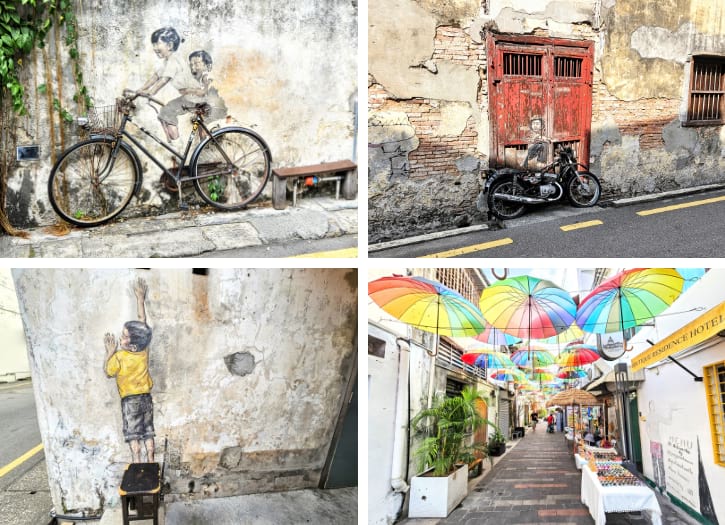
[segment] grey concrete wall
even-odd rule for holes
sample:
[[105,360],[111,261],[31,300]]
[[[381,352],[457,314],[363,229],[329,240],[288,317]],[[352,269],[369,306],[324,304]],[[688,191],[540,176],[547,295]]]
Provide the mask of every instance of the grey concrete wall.
[[[370,4],[369,98],[372,108],[369,114],[369,239],[374,242],[407,236],[415,233],[465,225],[481,218],[475,199],[481,187],[480,169],[488,167],[490,125],[488,119],[487,66],[485,52],[476,63],[462,61],[460,42],[452,45],[450,54],[436,52],[442,45],[437,32],[443,25],[463,31],[470,49],[485,42],[486,31],[594,41],[595,47],[591,157],[583,160],[602,180],[605,198],[627,196],[725,181],[725,128],[721,126],[684,127],[691,54],[725,55],[725,5],[707,0],[676,0],[666,3],[655,0],[578,0],[574,2],[519,0],[493,0],[484,3],[459,1],[435,7],[428,2],[372,0]],[[474,150],[455,159],[443,175],[417,170],[411,159],[439,155],[452,157],[443,146],[471,134],[471,128],[477,131]],[[419,107],[441,108],[455,106],[456,111],[438,112],[432,124],[419,115]],[[461,132],[460,120],[476,123]],[[431,137],[441,138],[432,148]]]
[[101,512],[104,507],[118,505],[118,488],[124,469],[132,458],[123,438],[120,400],[114,379],[105,377],[103,337],[106,332],[118,334],[126,320],[136,319],[136,303],[129,286],[138,274],[148,281],[147,319],[154,332],[149,352],[158,460],[165,460],[165,485],[172,499],[205,498],[316,487],[326,459],[356,354],[353,340],[357,323],[357,273],[346,269],[211,269],[208,276],[192,275],[192,270],[13,270],[28,341],[41,432],[45,448],[52,499],[58,513]]
[[[274,167],[300,165],[353,158],[354,115],[357,92],[357,0],[244,1],[212,0],[208,2],[151,0],[147,2],[93,0],[76,3],[79,33],[79,49],[85,81],[96,106],[112,105],[123,88],[139,89],[160,65],[149,38],[155,30],[171,25],[184,40],[176,51],[186,68],[189,53],[203,48],[213,59],[211,76],[232,121],[260,132],[270,146]],[[58,52],[53,32],[44,53],[36,52],[26,68],[29,117],[18,120],[18,144],[40,144],[41,162],[18,162],[8,182],[7,208],[14,224],[21,226],[53,223],[55,218],[47,198],[47,181],[54,153],[76,141],[78,130],[74,125],[59,124],[59,116],[49,109],[48,97],[37,93],[37,86],[47,84],[56,95],[61,91],[60,104],[74,114],[76,106],[72,99],[75,92],[73,76],[65,48]],[[176,196],[165,191],[159,182],[160,169],[142,156],[145,169],[144,184],[138,200],[134,199],[126,214],[153,214],[176,209]],[[155,111],[142,104],[137,112],[139,123],[164,139]],[[166,103],[180,94],[169,84],[157,94]],[[148,140],[159,159],[171,166],[171,155]],[[188,118],[183,115],[180,119],[181,137],[188,137]]]

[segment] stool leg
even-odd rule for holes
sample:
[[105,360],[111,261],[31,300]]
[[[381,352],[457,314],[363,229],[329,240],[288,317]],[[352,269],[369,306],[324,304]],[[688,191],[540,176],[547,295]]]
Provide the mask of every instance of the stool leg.
[[128,504],[128,499],[126,496],[122,496],[121,499],[122,505],[122,509],[123,525],[129,525]]
[[158,519],[159,501],[159,497],[158,493],[155,493],[153,499],[154,510],[153,513],[153,525],[158,525]]

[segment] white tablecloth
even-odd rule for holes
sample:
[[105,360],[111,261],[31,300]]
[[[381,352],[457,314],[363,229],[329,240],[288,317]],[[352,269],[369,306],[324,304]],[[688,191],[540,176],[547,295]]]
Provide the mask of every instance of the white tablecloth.
[[588,464],[588,461],[578,454],[574,454],[574,458],[577,469],[581,470],[583,466]]
[[611,486],[604,487],[599,481],[596,474],[587,467],[582,467],[581,500],[587,506],[596,525],[604,525],[606,521],[605,512],[621,512],[644,511],[648,512],[652,525],[661,525],[661,510],[654,492],[646,486]]

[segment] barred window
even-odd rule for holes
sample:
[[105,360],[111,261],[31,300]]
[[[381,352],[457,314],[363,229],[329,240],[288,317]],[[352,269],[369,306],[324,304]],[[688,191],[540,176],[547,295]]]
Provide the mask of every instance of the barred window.
[[725,361],[716,364],[704,367],[704,379],[706,391],[708,410],[710,418],[712,442],[715,463],[721,466],[725,466]]
[[581,78],[582,74],[582,68],[583,60],[582,58],[568,57],[554,57],[554,68],[555,76],[562,78]]
[[542,55],[515,53],[503,53],[503,74],[509,76],[535,76],[540,77],[542,74]]
[[725,104],[725,58],[719,57],[693,56],[690,83],[687,118],[687,123],[696,125],[719,124],[725,123],[725,118],[723,105]]

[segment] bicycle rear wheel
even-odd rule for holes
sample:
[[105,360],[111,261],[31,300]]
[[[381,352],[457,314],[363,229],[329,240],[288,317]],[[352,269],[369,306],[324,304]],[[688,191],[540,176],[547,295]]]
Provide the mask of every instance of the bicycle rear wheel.
[[264,140],[253,132],[243,128],[223,128],[215,133],[201,145],[192,162],[191,171],[197,191],[206,202],[216,207],[229,210],[237,210],[245,207],[259,196],[267,183],[271,172],[271,156]]
[[55,212],[68,222],[78,226],[85,227],[100,225],[117,216],[128,204],[135,192],[140,170],[136,158],[124,144],[117,151],[117,155],[113,157],[114,146],[108,139],[96,138],[76,144],[64,152],[53,167],[48,182],[49,200]]

